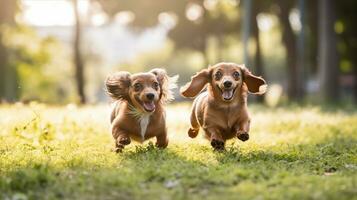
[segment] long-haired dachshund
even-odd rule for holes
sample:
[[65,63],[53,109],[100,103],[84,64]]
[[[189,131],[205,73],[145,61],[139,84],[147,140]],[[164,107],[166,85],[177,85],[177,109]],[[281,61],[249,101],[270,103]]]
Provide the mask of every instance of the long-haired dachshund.
[[176,87],[176,82],[179,76],[169,77],[164,69],[157,68],[145,73],[139,73],[131,75],[129,72],[122,71],[109,76],[105,82],[107,94],[115,100],[115,105],[110,118],[112,125],[112,134],[115,140],[116,152],[120,152],[125,146],[131,143],[131,139],[141,142],[150,138],[156,137],[156,147],[164,148],[168,145],[167,128],[166,130],[164,104],[174,99],[173,94],[171,90]]
[[191,138],[195,138],[201,126],[204,131],[206,136],[210,141],[213,148],[217,150],[223,150],[226,140],[235,137],[243,141],[249,140],[250,119],[247,107],[247,98],[248,92],[255,94],[264,94],[267,86],[264,79],[253,75],[244,65],[240,65],[233,63],[219,63],[211,67],[202,70],[192,77],[190,82],[181,88],[180,92],[185,97],[194,97],[208,84],[207,89],[196,97],[193,103],[192,111],[190,120],[191,124],[188,134]]

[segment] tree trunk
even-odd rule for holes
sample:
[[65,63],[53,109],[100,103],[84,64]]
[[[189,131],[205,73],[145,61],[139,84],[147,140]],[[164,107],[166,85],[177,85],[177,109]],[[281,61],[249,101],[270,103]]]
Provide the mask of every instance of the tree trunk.
[[299,7],[300,15],[301,29],[298,35],[297,40],[297,64],[296,62],[297,68],[297,90],[298,94],[297,95],[300,100],[304,97],[305,93],[305,84],[308,79],[307,75],[305,72],[305,63],[306,65],[305,58],[305,8],[305,0],[299,0]]
[[357,105],[357,67],[355,67],[354,72],[355,76],[354,91],[354,100]]
[[307,34],[307,42],[308,46],[306,49],[307,60],[309,67],[308,73],[316,75],[317,71],[317,53],[318,33],[318,14],[317,1],[307,1],[307,9],[306,18],[307,26],[310,28],[306,30]]
[[319,0],[319,43],[318,50],[319,60],[318,64],[319,70],[319,78],[321,97],[330,102],[336,102],[339,98],[339,71],[337,50],[336,45],[337,39],[336,34],[334,30],[334,24],[336,19],[335,6],[335,1],[331,0]]
[[284,0],[280,0],[282,1],[279,1],[281,6],[279,19],[282,26],[282,32],[283,42],[286,49],[287,55],[287,67],[288,89],[288,97],[290,100],[299,101],[300,99],[299,82],[298,84],[299,78],[299,72],[297,67],[296,40],[296,39],[291,26],[290,27],[289,16],[291,7],[290,7],[289,3],[291,3]]
[[86,99],[84,91],[84,65],[81,52],[81,24],[79,12],[78,7],[78,2],[77,0],[73,0],[73,5],[75,17],[75,23],[74,44],[74,54],[75,74],[77,86],[77,92],[80,99],[80,104],[84,104],[86,103]]
[[250,0],[243,0],[242,3],[243,5],[241,11],[242,15],[241,16],[243,20],[242,27],[243,45],[243,61],[248,67],[249,65],[249,56],[248,45],[249,39],[251,32],[251,25],[252,7],[252,1]]
[[[255,40],[256,47],[255,58],[255,73],[256,75],[264,77],[265,76],[263,64],[262,53],[261,54],[260,36],[259,29],[257,20],[257,16],[259,13],[259,9],[258,2],[259,1],[255,0],[253,4],[253,9],[252,18],[251,23],[252,21],[252,33]],[[257,101],[261,103],[264,101],[264,97],[262,96],[257,96]]]
[[6,81],[6,73],[8,65],[8,56],[6,47],[2,44],[2,34],[0,31],[0,104],[1,102],[1,101],[7,99],[5,94],[7,82]]
[[3,39],[2,29],[6,26],[11,26],[15,24],[16,2],[15,0],[1,0],[0,3],[0,104],[2,100],[11,102],[17,100],[17,89],[18,91],[17,78],[16,69],[10,65],[9,60],[9,54],[8,50],[4,44],[2,43]]

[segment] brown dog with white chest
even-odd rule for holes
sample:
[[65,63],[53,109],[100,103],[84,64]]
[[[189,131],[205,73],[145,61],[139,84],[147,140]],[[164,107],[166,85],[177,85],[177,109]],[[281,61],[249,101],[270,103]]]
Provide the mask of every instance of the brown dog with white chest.
[[[253,75],[244,65],[240,65],[233,63],[227,63],[223,62],[202,70],[192,77],[190,82],[181,88],[180,92],[185,97],[193,97],[197,96],[194,101],[190,120],[191,124],[188,134],[191,138],[195,138],[201,126],[204,131],[206,136],[210,141],[213,148],[217,150],[223,150],[226,140],[236,137],[243,141],[249,140],[250,118],[247,107],[247,100],[248,92],[255,94],[264,94],[267,86],[264,79]],[[207,90],[201,93],[200,92],[207,84]]]
[[112,130],[112,134],[115,140],[116,152],[120,152],[125,146],[131,143],[131,139],[141,142],[153,137],[156,137],[156,147],[165,148],[168,144],[167,130],[166,126],[165,117],[164,105],[168,102],[174,99],[171,90],[176,87],[176,83],[178,76],[170,77],[167,74],[165,70],[157,68],[145,73],[130,74],[129,72],[118,72],[108,77],[105,82],[107,92],[109,96],[116,100],[114,108],[111,115]]

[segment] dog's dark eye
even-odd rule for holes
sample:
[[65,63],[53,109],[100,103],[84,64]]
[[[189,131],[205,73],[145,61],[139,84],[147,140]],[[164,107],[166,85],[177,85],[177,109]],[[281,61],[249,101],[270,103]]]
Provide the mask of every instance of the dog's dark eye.
[[240,77],[240,76],[239,72],[235,71],[233,74],[233,76],[235,79],[239,79]]
[[136,91],[140,91],[142,87],[143,86],[139,83],[135,83],[134,86],[134,90]]
[[158,90],[159,86],[159,83],[155,82],[153,84],[153,88],[156,90]]
[[222,73],[219,71],[218,70],[215,74],[215,80],[220,80],[222,76]]

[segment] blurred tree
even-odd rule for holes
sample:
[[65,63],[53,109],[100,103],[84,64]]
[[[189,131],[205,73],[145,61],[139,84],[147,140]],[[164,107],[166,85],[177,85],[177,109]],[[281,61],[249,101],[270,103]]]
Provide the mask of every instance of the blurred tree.
[[255,0],[253,3],[252,22],[252,37],[254,38],[255,42],[255,46],[256,50],[255,55],[255,74],[262,76],[264,76],[263,66],[263,62],[261,49],[260,40],[260,35],[257,18],[260,11],[260,8],[258,3],[257,0]]
[[100,4],[104,11],[113,19],[115,19],[116,15],[121,12],[126,11],[132,12],[135,16],[133,20],[130,25],[133,29],[140,30],[150,27],[155,27],[158,23],[158,17],[160,13],[172,11],[179,11],[185,9],[186,1],[164,0],[97,0]]
[[357,5],[357,1],[353,0],[346,0],[344,1],[340,1],[336,2],[337,14],[338,19],[335,25],[335,29],[338,35],[339,39],[338,45],[338,49],[340,57],[340,64],[341,72],[344,74],[352,75],[354,79],[354,85],[352,86],[354,91],[354,99],[357,104],[357,58],[356,54],[357,50],[357,26],[355,25],[357,17],[357,11],[356,13]]
[[[189,5],[188,2],[181,1],[181,5],[176,8],[178,9],[171,10],[177,17],[176,25],[169,31],[168,36],[175,44],[175,48],[179,50],[180,49],[192,49],[201,52],[204,60],[204,68],[210,64],[211,64],[207,54],[207,43],[209,36],[207,28],[207,24],[208,14],[204,9],[201,0],[201,4],[193,4]],[[197,6],[196,9],[202,9],[201,12],[202,12],[200,17],[194,20],[193,18],[189,19],[186,15],[187,14],[187,10],[189,6]]]
[[84,78],[84,62],[82,57],[81,44],[82,35],[81,34],[81,23],[80,16],[78,8],[78,0],[73,0],[73,6],[75,19],[74,34],[73,48],[74,54],[75,74],[77,86],[77,92],[79,96],[80,100],[81,105],[82,104],[86,103],[86,98],[84,90],[85,81]]
[[24,102],[34,101],[38,101],[50,103],[65,103],[74,100],[75,91],[73,90],[72,83],[69,79],[71,73],[70,62],[66,59],[69,55],[68,50],[55,39],[51,37],[40,37],[32,28],[19,24],[13,27],[8,27],[3,30],[3,40],[10,57],[8,64],[16,71],[17,79],[17,89],[18,99]]
[[336,6],[334,0],[319,0],[319,6],[318,4],[319,12],[319,45],[318,49],[319,61],[318,65],[319,69],[319,76],[321,96],[326,100],[336,102],[339,98],[339,66],[336,42],[337,42],[336,34],[334,28],[334,24],[336,20]]
[[308,78],[306,73],[305,48],[305,31],[306,27],[305,18],[305,14],[306,10],[305,5],[305,0],[298,0],[299,17],[300,25],[301,23],[300,29],[297,34],[297,38],[296,43],[297,41],[296,47],[297,45],[297,64],[296,62],[297,67],[298,97],[299,99],[303,99],[303,98],[305,94],[305,83],[307,82]]
[[[258,0],[254,0],[253,3],[252,16],[251,14],[252,20],[251,19],[252,25],[252,37],[254,38],[255,42],[256,50],[254,60],[255,58],[255,74],[260,76],[265,77],[263,60],[262,55],[261,49],[260,34],[258,24],[258,18],[257,20],[258,15],[261,11],[261,5],[259,1]],[[257,98],[258,102],[263,102],[264,98],[263,96],[258,96]]]
[[250,0],[243,0],[242,3],[241,10],[240,10],[242,14],[242,30],[243,50],[243,61],[246,65],[250,66],[249,59],[248,46],[249,38],[251,34],[251,25],[254,20],[254,16],[252,12],[252,1]]
[[[238,5],[233,3],[230,1],[217,1],[216,4],[209,5],[208,1],[199,0],[201,1],[190,1],[184,2],[185,4],[179,12],[175,11],[175,12],[178,17],[177,25],[170,30],[168,36],[175,44],[177,49],[192,49],[201,52],[205,59],[205,67],[210,64],[214,64],[216,62],[222,61],[223,57],[224,41],[224,37],[231,35],[236,35],[240,34],[238,29],[240,22],[240,17],[237,11]],[[211,37],[218,43],[215,47],[216,55],[216,60],[209,60],[207,49],[209,44],[208,41]],[[195,9],[200,11],[202,15],[196,18],[190,16],[191,11]]]
[[287,93],[290,100],[300,101],[302,98],[303,91],[302,91],[304,87],[302,86],[300,70],[298,69],[297,54],[296,37],[294,33],[289,20],[289,16],[292,8],[294,7],[295,1],[277,0],[278,4],[280,8],[278,14],[282,29],[282,38],[284,45],[286,49],[287,57],[287,69],[288,85],[288,89]]
[[1,0],[0,3],[0,104],[2,99],[8,101],[15,101],[18,95],[17,92],[18,85],[17,84],[17,76],[15,67],[10,65],[9,58],[10,60],[10,54],[8,48],[4,44],[3,36],[3,32],[6,27],[15,25],[15,17],[17,6],[17,0]]
[[[218,40],[219,47],[223,42],[223,35],[230,34],[238,34],[238,22],[239,16],[235,9],[238,4],[231,3],[234,1],[218,1],[213,5],[207,5],[208,1],[200,0],[179,1],[169,0],[138,0],[134,1],[120,0],[98,0],[101,4],[104,11],[113,17],[119,12],[124,11],[129,11],[135,14],[135,18],[129,25],[135,30],[141,30],[145,28],[157,26],[159,22],[160,14],[166,13],[176,19],[176,24],[173,28],[169,30],[168,36],[175,44],[176,49],[190,49],[198,51],[202,53],[206,67],[211,62],[208,57],[207,52],[207,41],[211,36]],[[221,53],[221,48],[217,48],[218,58]]]
[[307,45],[305,49],[306,53],[304,54],[306,55],[305,59],[307,67],[307,73],[312,74],[316,74],[318,69],[317,64],[317,59],[318,27],[318,6],[317,8],[318,1],[307,1],[306,4],[307,9],[306,12],[306,43]]

